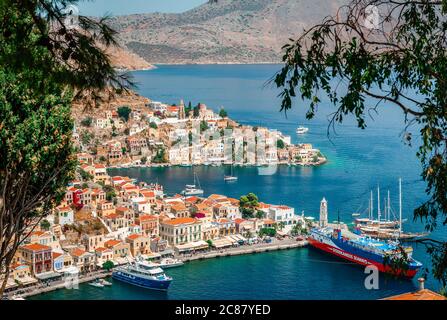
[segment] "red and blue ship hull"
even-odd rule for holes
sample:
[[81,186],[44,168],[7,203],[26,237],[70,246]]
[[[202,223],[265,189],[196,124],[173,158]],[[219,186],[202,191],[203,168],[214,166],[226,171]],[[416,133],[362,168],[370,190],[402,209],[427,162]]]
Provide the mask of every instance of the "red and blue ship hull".
[[330,238],[323,238],[317,239],[311,236],[307,239],[310,245],[318,249],[345,260],[364,266],[374,265],[381,272],[394,274],[410,278],[413,278],[422,266],[419,262],[413,260],[409,262],[408,267],[403,270],[399,270],[393,269],[390,265],[385,263],[383,255],[378,254],[360,249],[353,246],[347,241]]

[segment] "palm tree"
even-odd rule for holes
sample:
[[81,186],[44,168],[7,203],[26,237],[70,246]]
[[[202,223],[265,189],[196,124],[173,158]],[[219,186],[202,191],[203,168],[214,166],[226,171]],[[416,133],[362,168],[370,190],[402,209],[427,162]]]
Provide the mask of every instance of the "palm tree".
[[282,221],[281,220],[278,224],[278,228],[280,231],[285,227],[285,223]]

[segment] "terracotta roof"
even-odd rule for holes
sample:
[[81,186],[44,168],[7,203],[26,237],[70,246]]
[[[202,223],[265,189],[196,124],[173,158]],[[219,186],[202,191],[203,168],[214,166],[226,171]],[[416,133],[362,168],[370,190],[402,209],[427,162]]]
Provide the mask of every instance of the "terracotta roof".
[[109,240],[104,243],[105,246],[108,247],[112,247],[117,245],[121,243],[121,241],[113,239],[111,240]]
[[61,207],[57,207],[57,210],[61,212],[69,211],[73,210],[68,206],[59,206]]
[[191,196],[187,198],[186,197],[185,201],[190,202],[195,202],[201,199],[197,198],[199,197],[193,196]]
[[273,224],[276,222],[274,220],[270,219],[265,219],[263,220],[264,224]]
[[71,252],[71,255],[76,256],[78,257],[83,255],[83,254],[87,252],[81,249],[77,248]]
[[30,234],[33,235],[40,236],[45,234],[45,232],[41,231],[35,231]]
[[213,194],[209,196],[208,199],[216,200],[217,199],[227,198],[226,196],[215,194]]
[[131,209],[124,207],[118,207],[117,206],[116,211],[126,212],[124,211],[128,211]]
[[127,239],[129,239],[134,240],[139,238],[143,236],[139,234],[132,234],[128,236]]
[[440,294],[427,289],[423,289],[415,292],[410,292],[401,294],[383,299],[384,300],[447,300],[447,298],[441,295]]
[[155,197],[155,195],[154,191],[140,191],[141,195],[147,198],[151,198]]
[[51,254],[53,255],[53,259],[57,259],[58,257],[62,256],[62,253],[54,252]]
[[22,248],[28,250],[32,251],[36,251],[51,250],[51,247],[35,243],[34,244],[30,244],[22,246]]
[[235,223],[238,224],[242,223],[243,222],[247,220],[245,220],[240,218],[236,218],[238,219],[235,219]]
[[140,222],[145,221],[150,221],[157,220],[157,217],[153,215],[141,215],[139,218]]
[[195,223],[197,220],[193,218],[187,217],[183,217],[185,218],[178,218],[163,222],[166,224],[173,225],[179,225],[184,224]]
[[96,247],[95,252],[102,252],[110,250],[109,248],[101,247],[97,248]]
[[121,217],[122,216],[116,213],[111,213],[113,214],[110,214],[103,218],[108,219],[116,219]]
[[187,210],[187,209],[184,203],[174,203],[176,204],[172,204],[171,209],[175,210],[176,211],[182,211]]
[[179,107],[177,106],[168,106],[167,109],[168,112],[177,112],[179,111]]

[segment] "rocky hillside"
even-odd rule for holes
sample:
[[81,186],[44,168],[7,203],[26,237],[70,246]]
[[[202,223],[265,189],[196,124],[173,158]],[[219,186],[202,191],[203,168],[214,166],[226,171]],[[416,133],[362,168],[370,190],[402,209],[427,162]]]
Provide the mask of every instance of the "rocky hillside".
[[142,70],[151,69],[155,67],[150,64],[145,60],[136,54],[132,52],[128,49],[123,47],[110,47],[106,49],[106,52],[110,57],[112,64],[118,69],[127,70],[131,71],[132,70]]
[[151,63],[246,63],[279,62],[281,58],[281,47],[291,38],[298,36],[303,29],[321,20],[327,15],[335,13],[338,7],[348,0],[213,0],[198,7],[180,14],[140,14],[115,17],[112,21],[112,26],[119,31],[123,42],[131,50]]

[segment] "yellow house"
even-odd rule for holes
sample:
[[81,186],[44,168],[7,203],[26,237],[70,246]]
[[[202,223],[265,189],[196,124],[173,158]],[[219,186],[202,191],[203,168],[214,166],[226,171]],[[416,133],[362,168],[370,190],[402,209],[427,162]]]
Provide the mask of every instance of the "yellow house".
[[171,220],[166,220],[160,223],[160,235],[162,239],[167,241],[171,245],[177,245],[195,241],[202,240],[202,224],[198,219],[187,217],[182,218],[178,218]]
[[150,243],[151,239],[149,237],[139,234],[131,234],[133,235],[129,235],[126,239],[126,244],[127,242],[130,246],[130,251],[133,257],[137,257],[141,254],[147,254],[151,252],[150,247]]

